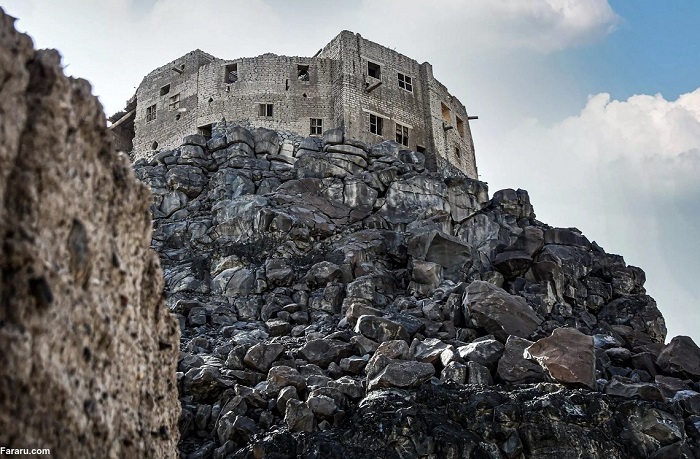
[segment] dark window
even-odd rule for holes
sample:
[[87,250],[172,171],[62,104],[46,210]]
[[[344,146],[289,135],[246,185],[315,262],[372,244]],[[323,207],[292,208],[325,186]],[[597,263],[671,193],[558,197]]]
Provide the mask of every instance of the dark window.
[[225,66],[225,83],[229,84],[234,83],[238,80],[238,73],[237,64],[235,63],[233,64],[229,64]]
[[459,148],[460,147],[455,147],[455,157],[459,160],[461,160],[461,152]]
[[146,123],[156,120],[157,116],[157,108],[155,104],[146,108]]
[[370,132],[377,135],[381,136],[382,135],[383,125],[383,118],[380,117],[372,114],[369,115],[370,127]]
[[151,146],[152,151],[153,150],[157,150],[159,145],[157,141],[154,141]]
[[163,96],[169,93],[170,91],[170,84],[168,84],[160,88],[160,95]]
[[265,117],[272,117],[273,115],[273,104],[269,104],[263,103],[264,104],[259,104],[258,116]]
[[464,137],[464,124],[463,120],[458,117],[456,117],[456,122],[458,134],[461,136],[459,137]]
[[318,119],[312,118],[310,120],[310,134],[313,135],[321,135],[323,131],[323,124],[322,119]]
[[407,146],[409,145],[409,128],[398,123],[396,123],[396,141],[402,145]]
[[373,78],[380,79],[381,79],[381,69],[380,65],[372,62],[368,61],[367,69],[368,75],[369,76]]
[[298,79],[300,81],[307,82],[310,80],[309,71],[309,65],[297,65],[297,69]]
[[212,138],[212,124],[208,124],[206,125],[202,125],[197,128],[198,134],[202,135],[208,138]]
[[406,90],[407,91],[412,92],[412,78],[409,76],[404,75],[400,73],[398,73],[398,81],[399,87]]
[[180,93],[174,95],[169,98],[169,103],[168,107],[170,111],[179,109],[180,103]]

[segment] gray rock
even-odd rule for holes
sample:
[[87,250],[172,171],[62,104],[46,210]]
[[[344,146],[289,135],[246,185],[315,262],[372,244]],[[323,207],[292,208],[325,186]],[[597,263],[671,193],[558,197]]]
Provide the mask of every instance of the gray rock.
[[411,345],[411,352],[415,360],[432,364],[441,361],[441,357],[444,352],[450,350],[454,350],[453,346],[442,342],[440,339],[434,338],[428,338],[423,340],[414,339]]
[[234,144],[242,143],[247,145],[248,147],[253,148],[255,147],[255,137],[246,129],[240,126],[234,126],[226,128],[226,140],[229,145]]
[[272,365],[284,352],[284,346],[280,344],[271,344],[259,343],[251,347],[246,353],[243,362],[249,367],[266,374]]
[[676,375],[676,374],[696,379],[700,377],[700,349],[689,336],[676,336],[664,347],[658,357],[657,362],[660,368],[669,374]]
[[525,358],[524,353],[527,348],[534,343],[516,336],[511,335],[506,342],[503,355],[498,362],[497,371],[498,377],[504,381],[511,383],[519,384],[539,382],[544,380],[544,372],[540,365]]
[[330,397],[318,394],[314,394],[309,396],[306,402],[309,407],[315,416],[321,419],[329,418],[338,411],[338,407],[335,401]]
[[255,154],[264,154],[277,155],[279,151],[281,142],[278,134],[276,131],[263,128],[256,128],[253,132],[255,140]]
[[395,181],[391,183],[386,193],[384,203],[377,214],[392,224],[406,224],[418,220],[422,220],[441,215],[448,215],[450,211],[446,186],[443,182],[435,178],[430,178],[417,175],[412,177]]
[[306,403],[293,399],[287,400],[284,420],[290,432],[311,432],[315,430],[316,424],[313,412]]
[[451,382],[457,384],[465,384],[467,380],[468,373],[468,369],[467,365],[457,362],[451,362],[443,368],[440,379],[445,382]]
[[353,346],[347,343],[332,339],[316,339],[308,342],[299,350],[300,354],[310,363],[323,367],[327,367],[330,362],[338,362],[343,358],[353,355]]
[[604,392],[609,395],[618,396],[628,398],[636,398],[649,401],[664,401],[664,398],[656,385],[651,383],[626,383],[616,379],[612,379],[604,388]]
[[463,304],[465,316],[472,318],[476,325],[484,328],[504,343],[510,335],[526,338],[530,337],[542,321],[522,297],[511,295],[504,290],[484,281],[474,281],[467,288],[464,298]]
[[306,379],[301,375],[299,371],[291,367],[283,365],[277,365],[270,369],[267,376],[268,389],[273,393],[277,392],[288,386],[293,386],[298,392],[302,392],[307,388]]
[[493,385],[493,380],[490,372],[488,368],[474,361],[470,361],[466,363],[468,374],[467,383],[471,385],[489,386]]
[[504,353],[505,346],[501,343],[491,336],[478,339],[471,343],[457,348],[457,352],[460,357],[467,361],[472,361],[484,366],[494,368],[496,364]]
[[411,338],[405,328],[400,324],[385,318],[371,315],[363,315],[358,318],[355,328],[355,332],[380,343],[387,341],[398,339],[407,341]]
[[166,177],[168,186],[173,190],[180,191],[190,198],[196,198],[207,184],[207,180],[201,168],[194,166],[182,165],[169,168]]
[[335,129],[331,129],[324,132],[322,137],[322,141],[324,145],[335,145],[343,143],[344,133],[342,129],[338,128]]
[[390,387],[397,387],[402,388],[415,387],[419,386],[431,378],[435,372],[435,368],[432,364],[419,362],[388,359],[389,361],[373,376],[368,375],[367,391]]

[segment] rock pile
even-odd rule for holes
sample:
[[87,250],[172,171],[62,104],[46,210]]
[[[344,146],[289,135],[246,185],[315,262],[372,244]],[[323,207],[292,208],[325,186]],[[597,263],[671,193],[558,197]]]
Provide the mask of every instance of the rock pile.
[[574,228],[553,228],[537,221],[525,190],[501,190],[488,199],[486,184],[463,177],[444,178],[425,170],[423,155],[388,141],[372,146],[344,137],[342,130],[330,130],[320,138],[281,139],[275,131],[219,123],[209,139],[196,134],[185,138],[183,146],[134,163],[136,174],[153,188],[154,246],[162,258],[168,307],[178,315],[182,332],[178,377],[182,407],[180,448],[184,457],[497,457],[501,458],[586,457],[700,457],[700,350],[688,337],[677,337],[665,346],[666,325],[653,299],[645,294],[643,271],[606,252]]
[[50,449],[53,456],[70,458],[107,457],[177,457],[179,407],[175,375],[178,346],[178,326],[162,300],[163,281],[157,255],[149,249],[151,219],[147,208],[151,193],[135,179],[127,157],[112,151],[103,110],[86,81],[64,77],[57,51],[34,51],[30,38],[14,30],[14,20],[0,11],[0,228],[0,445],[4,454],[13,449]]

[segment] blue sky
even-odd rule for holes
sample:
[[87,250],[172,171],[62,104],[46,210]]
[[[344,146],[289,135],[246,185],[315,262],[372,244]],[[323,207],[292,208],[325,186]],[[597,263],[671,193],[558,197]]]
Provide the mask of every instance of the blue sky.
[[700,273],[700,154],[700,2],[662,2],[647,0],[492,0],[484,3],[465,0],[361,0],[337,2],[318,0],[201,0],[195,3],[185,0],[52,0],[4,0],[4,9],[20,19],[18,29],[30,32],[39,47],[54,47],[62,51],[67,72],[90,80],[109,114],[120,109],[147,72],[198,47],[224,59],[270,53],[310,56],[344,28],[433,65],[435,75],[480,119],[471,123],[480,175],[492,192],[505,187],[528,189],[539,219],[554,226],[575,226],[610,252],[622,254],[628,263],[642,267],[647,273],[647,290],[656,299],[669,327],[669,337],[686,333],[700,343],[700,307],[695,286]]

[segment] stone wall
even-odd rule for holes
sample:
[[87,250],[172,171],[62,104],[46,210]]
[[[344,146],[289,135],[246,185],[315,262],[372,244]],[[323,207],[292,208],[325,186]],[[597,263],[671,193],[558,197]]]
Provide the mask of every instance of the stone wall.
[[31,39],[13,30],[14,19],[0,13],[0,161],[0,243],[3,248],[0,271],[0,445],[7,448],[50,448],[54,457],[176,457],[179,413],[175,374],[179,331],[162,300],[163,277],[158,258],[149,248],[151,221],[148,211],[150,192],[135,179],[126,157],[113,152],[102,109],[86,81],[64,77],[58,52],[49,50],[33,51]]
[[[437,155],[473,179],[477,176],[473,144],[466,109],[433,75],[432,66],[427,62],[422,64],[393,50],[348,31],[343,31],[313,57],[292,57],[267,54],[251,58],[222,60],[197,50],[152,72],[144,80],[137,91],[138,107],[136,118],[135,159],[152,157],[157,150],[175,148],[184,136],[198,132],[208,135],[211,124],[224,119],[272,129],[290,130],[302,135],[310,135],[311,119],[322,119],[322,131],[342,126],[347,136],[371,144],[387,140],[396,140],[397,125],[408,129],[407,147],[425,153],[428,169],[437,170]],[[370,116],[382,118],[382,134],[370,131]],[[272,114],[260,114],[260,104],[272,104]],[[377,66],[378,75],[370,76],[369,65]],[[235,67],[236,81],[228,81],[228,75]],[[301,66],[308,67],[308,74],[300,79]],[[156,106],[156,120],[147,109]],[[179,95],[176,106],[172,98]]]

